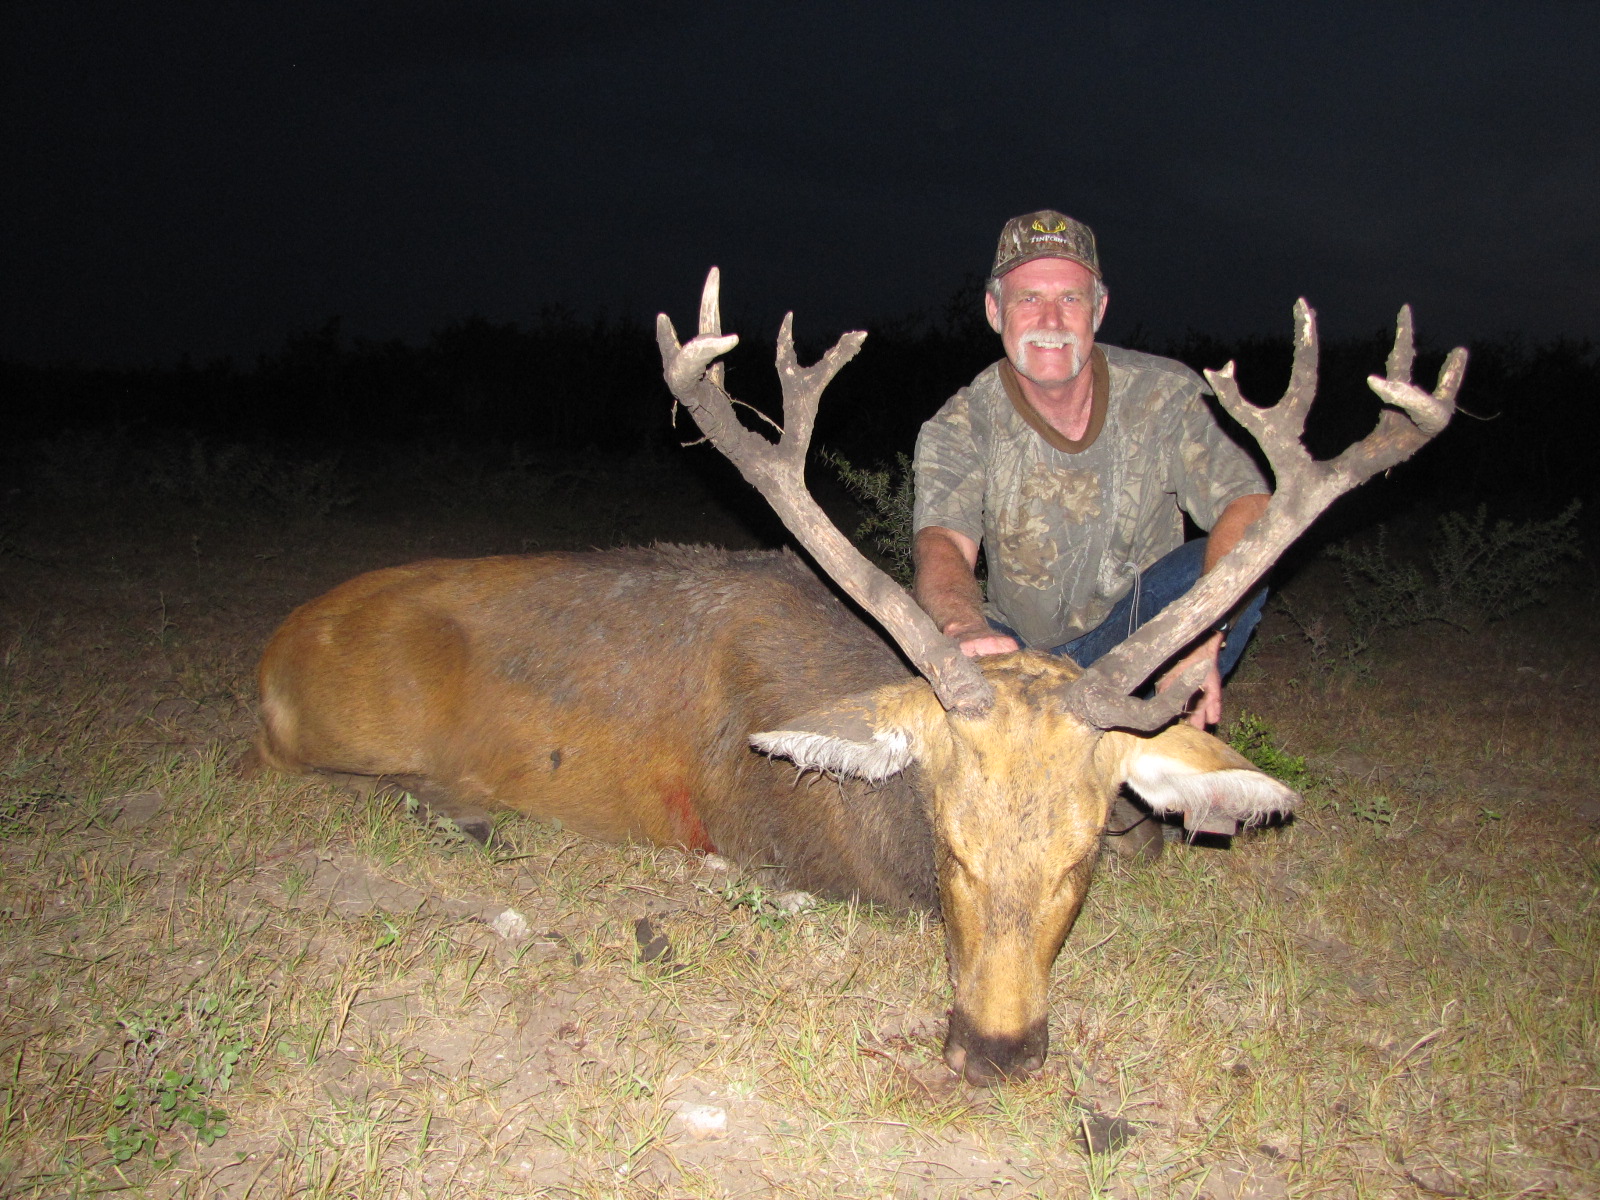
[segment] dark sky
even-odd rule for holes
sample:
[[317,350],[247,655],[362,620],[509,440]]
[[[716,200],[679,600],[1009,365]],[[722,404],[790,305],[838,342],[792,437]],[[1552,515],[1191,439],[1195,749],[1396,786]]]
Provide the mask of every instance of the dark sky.
[[1141,321],[1152,332],[1287,332],[1293,298],[1308,295],[1332,334],[1374,331],[1410,300],[1424,333],[1449,340],[1508,331],[1600,335],[1600,3],[1568,2],[1263,4],[922,2],[627,4],[509,0],[53,2],[5,5],[0,36],[0,356],[127,363],[254,354],[337,313],[353,335],[416,338],[466,314],[525,321],[542,303],[646,316],[663,307],[687,322],[707,265],[722,265],[727,309],[764,340],[784,307],[796,308],[802,333],[943,305],[967,272],[986,270],[1000,224],[1023,210],[1057,206],[1096,227],[1112,296],[1109,340]]

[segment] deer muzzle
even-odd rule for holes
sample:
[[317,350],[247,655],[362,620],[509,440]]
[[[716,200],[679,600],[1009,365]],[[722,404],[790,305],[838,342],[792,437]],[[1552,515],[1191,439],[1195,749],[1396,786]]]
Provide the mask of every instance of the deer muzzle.
[[1017,1032],[994,1032],[982,1029],[960,1007],[952,1009],[943,1054],[948,1066],[973,1086],[990,1086],[1008,1079],[1030,1074],[1042,1067],[1048,1052],[1048,1029],[1046,1016],[1041,1015]]

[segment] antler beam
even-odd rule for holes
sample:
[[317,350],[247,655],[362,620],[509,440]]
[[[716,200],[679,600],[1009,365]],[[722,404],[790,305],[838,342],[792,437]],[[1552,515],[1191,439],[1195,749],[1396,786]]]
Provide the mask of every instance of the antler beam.
[[1411,383],[1414,345],[1410,306],[1399,313],[1395,342],[1382,377],[1370,376],[1367,384],[1387,404],[1374,431],[1330,461],[1314,461],[1301,444],[1304,424],[1317,384],[1318,345],[1314,310],[1302,299],[1295,305],[1296,341],[1291,381],[1280,403],[1267,409],[1246,401],[1238,389],[1233,362],[1205,374],[1225,408],[1262,445],[1276,480],[1275,493],[1264,515],[1251,525],[1231,551],[1182,596],[1093,666],[1069,691],[1068,707],[1096,726],[1151,730],[1168,722],[1191,696],[1199,679],[1180,678],[1167,692],[1143,703],[1128,696],[1171,656],[1194,641],[1240,601],[1287,548],[1339,496],[1412,455],[1449,423],[1465,369],[1468,352],[1459,347],[1449,353],[1432,394]]
[[698,336],[681,346],[668,316],[657,316],[657,337],[669,390],[690,413],[703,433],[763,496],[822,569],[881,624],[930,683],[945,709],[980,716],[992,706],[994,691],[973,660],[963,655],[954,641],[943,635],[905,590],[867,560],[833,524],[805,488],[805,461],[821,393],[839,370],[859,351],[865,332],[847,332],[823,358],[808,368],[799,366],[792,340],[793,313],[785,315],[780,332],[776,360],[783,391],[784,428],[777,444],[742,426],[722,385],[722,365],[714,361],[738,344],[737,335],[721,335],[718,268],[710,269],[702,296]]

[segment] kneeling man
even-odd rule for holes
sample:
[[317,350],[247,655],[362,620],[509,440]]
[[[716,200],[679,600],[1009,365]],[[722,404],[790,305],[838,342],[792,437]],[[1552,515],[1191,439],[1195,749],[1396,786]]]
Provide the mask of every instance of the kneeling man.
[[[968,655],[1003,653],[1027,645],[1067,655],[1086,667],[1191,586],[1224,555],[1267,506],[1268,486],[1250,458],[1218,425],[1202,398],[1210,389],[1191,369],[1175,361],[1094,342],[1108,303],[1093,233],[1086,225],[1047,209],[1012,219],[1002,233],[984,300],[989,323],[1001,337],[1005,355],[950,399],[921,429],[915,456],[915,594],[920,604]],[[1200,729],[1221,719],[1222,680],[1237,661],[1266,601],[1263,589],[1185,654],[1161,684],[1201,656],[1212,664],[1188,718]],[[980,544],[989,570],[987,605],[974,576]],[[1183,512],[1210,536],[1184,543]]]

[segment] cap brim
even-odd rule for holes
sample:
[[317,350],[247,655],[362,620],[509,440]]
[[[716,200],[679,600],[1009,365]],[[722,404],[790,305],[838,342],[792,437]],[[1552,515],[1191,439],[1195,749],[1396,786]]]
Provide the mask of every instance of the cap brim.
[[1056,258],[1075,262],[1091,272],[1097,280],[1102,278],[1100,270],[1092,263],[1079,256],[1052,250],[1047,250],[1021,255],[1009,261],[1000,270],[992,272],[990,278],[999,279],[1018,267],[1032,261],[1045,258]]

